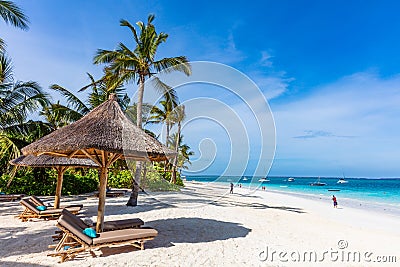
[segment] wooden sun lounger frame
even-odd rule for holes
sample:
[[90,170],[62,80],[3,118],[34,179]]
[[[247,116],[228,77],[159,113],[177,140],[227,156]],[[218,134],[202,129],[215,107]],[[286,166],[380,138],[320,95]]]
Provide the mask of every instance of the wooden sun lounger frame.
[[[47,220],[54,219],[58,219],[59,216],[61,216],[61,212],[59,209],[52,213],[50,213],[40,214],[40,212],[36,213],[37,212],[32,211],[32,209],[20,202],[21,205],[25,208],[23,212],[15,217],[20,218],[22,222],[25,222],[29,220],[30,219],[34,219],[34,218]],[[80,211],[71,211],[71,213],[76,214]]]
[[0,201],[12,201],[12,202],[16,200],[20,200],[22,198],[26,196],[23,194],[6,194],[4,195],[0,195]]
[[[55,257],[60,256],[61,258],[60,262],[64,262],[67,259],[72,259],[79,253],[87,251],[94,257],[97,255],[92,250],[97,249],[104,247],[123,245],[131,245],[141,250],[145,250],[144,244],[146,241],[155,239],[152,237],[140,238],[132,240],[117,241],[99,244],[93,245],[89,245],[83,241],[69,230],[61,225],[57,223],[57,227],[63,231],[63,235],[60,241],[55,247],[55,251],[51,252],[46,256],[51,256]],[[64,246],[70,246],[71,248],[64,250]],[[53,248],[53,245],[49,245],[49,248]]]

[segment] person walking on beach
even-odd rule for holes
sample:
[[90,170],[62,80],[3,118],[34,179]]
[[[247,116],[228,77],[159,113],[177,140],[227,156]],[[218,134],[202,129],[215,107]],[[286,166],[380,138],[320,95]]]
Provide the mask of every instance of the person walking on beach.
[[230,194],[234,194],[233,193],[234,184],[232,183],[230,183]]
[[335,196],[333,195],[332,199],[334,207],[335,208],[337,208],[337,200]]

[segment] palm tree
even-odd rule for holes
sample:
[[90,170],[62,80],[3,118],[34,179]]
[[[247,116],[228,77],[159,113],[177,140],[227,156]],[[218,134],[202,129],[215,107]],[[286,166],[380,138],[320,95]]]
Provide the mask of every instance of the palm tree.
[[[107,69],[111,71],[117,77],[117,81],[129,82],[133,81],[137,81],[138,85],[137,116],[137,126],[142,128],[142,110],[145,80],[159,72],[164,71],[168,72],[175,71],[179,71],[189,75],[191,74],[191,67],[186,57],[182,56],[163,58],[159,60],[155,60],[156,53],[159,45],[167,40],[168,36],[165,32],[157,33],[155,27],[152,23],[155,17],[154,15],[148,15],[147,25],[141,21],[137,22],[140,31],[139,35],[134,27],[126,20],[119,21],[121,26],[127,27],[131,30],[135,44],[134,50],[130,50],[125,44],[119,43],[117,49],[113,51],[99,49],[94,58],[94,64],[108,64]],[[138,186],[141,170],[141,163],[138,162],[131,196],[127,204],[129,206],[137,206]]]
[[142,109],[145,78],[149,78],[159,72],[164,71],[168,72],[175,71],[179,71],[189,75],[191,74],[191,68],[186,56],[181,56],[165,58],[159,60],[155,60],[155,56],[159,45],[167,40],[168,35],[162,32],[158,35],[152,23],[155,17],[154,15],[148,15],[147,25],[140,21],[137,24],[140,30],[139,36],[136,30],[127,20],[121,20],[119,25],[128,27],[132,32],[136,46],[132,52],[125,44],[119,43],[118,48],[113,51],[99,49],[94,58],[94,64],[109,64],[107,70],[111,71],[118,78],[117,81],[130,82],[136,80],[139,85],[138,90],[137,115],[137,126],[142,128]]
[[[28,25],[29,21],[28,18],[16,4],[11,1],[1,0],[0,3],[0,15],[7,24],[11,24],[12,26],[25,30],[29,29]],[[3,39],[0,38],[0,51],[3,52],[5,47],[5,43]]]
[[[178,154],[176,163],[176,167],[179,169],[188,169],[188,166],[185,164],[191,164],[190,160],[190,156],[194,156],[194,152],[189,149],[192,149],[188,145],[183,143],[183,137],[185,136],[181,135],[178,139],[178,132],[173,134],[170,138],[171,147],[177,151],[178,151]],[[176,144],[175,141],[178,140]],[[175,145],[178,144],[177,146]]]
[[47,133],[49,129],[42,122],[26,121],[28,114],[34,112],[40,106],[44,107],[49,103],[46,95],[41,88],[36,82],[30,81],[26,82],[14,81],[13,72],[10,60],[4,54],[0,54],[0,156],[3,162],[8,162],[8,160],[20,156],[20,148],[29,143],[42,134]]
[[171,178],[171,182],[175,184],[176,184],[176,175],[179,151],[179,145],[181,141],[181,124],[184,120],[186,117],[185,110],[185,106],[183,105],[179,105],[174,109],[173,114],[173,119],[178,125],[178,127],[174,141],[175,141],[175,152],[177,152],[177,156],[174,157],[173,166],[173,170]]
[[168,92],[164,94],[164,96],[163,100],[159,101],[161,108],[157,107],[158,106],[153,106],[150,112],[151,115],[148,120],[147,123],[151,123],[158,124],[162,123],[166,125],[166,129],[165,144],[168,145],[168,140],[170,131],[172,127],[175,122],[175,119],[173,115],[173,112],[177,105],[177,101],[176,96],[172,95]]

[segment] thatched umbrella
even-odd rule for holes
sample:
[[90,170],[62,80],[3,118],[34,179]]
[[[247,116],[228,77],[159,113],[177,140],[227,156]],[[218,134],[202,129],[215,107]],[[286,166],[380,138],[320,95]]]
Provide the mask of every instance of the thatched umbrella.
[[99,193],[98,216],[97,220],[96,231],[101,232],[103,228],[105,199],[107,179],[107,169],[112,163],[121,158],[130,158],[135,160],[152,161],[161,161],[175,156],[175,152],[165,147],[158,141],[147,134],[133,123],[125,116],[117,102],[116,96],[113,93],[108,100],[77,121],[59,129],[23,148],[21,152],[25,155],[33,154],[37,156],[44,154],[67,157],[84,158],[90,158],[100,166],[100,180]]
[[24,156],[23,155],[11,161],[10,160],[10,164],[18,166],[39,167],[49,167],[53,168],[57,171],[58,175],[54,204],[54,208],[59,208],[63,178],[64,173],[68,168],[73,167],[86,167],[97,168],[100,166],[90,159],[71,158],[61,157],[56,157],[48,155],[44,155],[36,156],[32,155]]

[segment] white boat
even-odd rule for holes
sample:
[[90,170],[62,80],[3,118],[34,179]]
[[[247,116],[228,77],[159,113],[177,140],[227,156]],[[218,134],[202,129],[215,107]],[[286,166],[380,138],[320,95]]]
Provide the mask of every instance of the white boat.
[[317,181],[309,184],[312,186],[324,186],[328,184],[321,182],[320,181],[320,177],[318,177]]
[[241,180],[246,181],[249,179],[245,177]]
[[262,182],[268,182],[271,181],[265,178],[262,178],[257,181]]
[[288,178],[288,180],[286,181],[291,182],[295,181],[295,179],[291,177],[292,178]]
[[349,182],[343,178],[340,178],[337,182],[338,184],[342,184],[347,183]]

